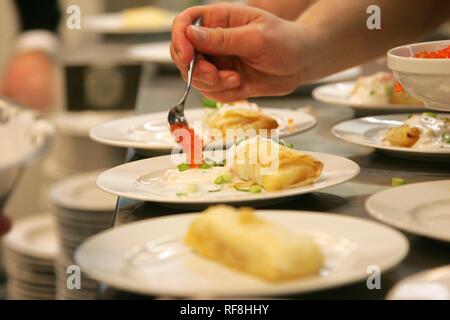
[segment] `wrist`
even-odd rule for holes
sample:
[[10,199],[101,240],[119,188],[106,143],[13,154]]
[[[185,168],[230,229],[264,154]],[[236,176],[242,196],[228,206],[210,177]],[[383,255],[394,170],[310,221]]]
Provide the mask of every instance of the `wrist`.
[[297,67],[296,69],[298,81],[298,86],[315,80],[314,77],[314,67],[317,63],[317,53],[315,49],[314,40],[314,36],[309,28],[297,22],[293,22],[294,27],[293,36],[294,34],[293,40],[297,44],[296,48],[296,55]]

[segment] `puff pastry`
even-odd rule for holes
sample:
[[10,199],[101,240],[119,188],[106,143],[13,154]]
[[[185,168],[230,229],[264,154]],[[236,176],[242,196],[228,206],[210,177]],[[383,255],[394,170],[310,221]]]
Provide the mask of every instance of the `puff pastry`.
[[299,151],[287,147],[279,144],[271,140],[257,136],[246,140],[239,143],[231,153],[231,158],[228,162],[233,172],[241,179],[257,183],[269,191],[275,191],[294,186],[310,184],[320,177],[323,167],[323,163],[316,159]]
[[227,129],[241,129],[245,131],[250,129],[254,129],[257,135],[261,129],[266,129],[270,135],[270,130],[278,128],[278,122],[273,118],[263,114],[261,112],[249,109],[241,108],[229,108],[231,109],[219,110],[211,115],[208,119],[206,124],[211,129],[217,129],[221,131],[223,137],[226,137],[227,133]]
[[319,273],[324,261],[320,248],[310,236],[297,234],[280,226],[264,220],[256,216],[251,208],[236,209],[222,205],[209,208],[192,222],[184,238],[185,243],[200,255],[223,264],[229,267],[248,273],[269,281],[281,281]]
[[419,140],[421,132],[420,128],[415,127],[411,127],[405,124],[400,127],[390,128],[386,134],[386,139],[390,144],[394,146],[405,147],[411,147]]

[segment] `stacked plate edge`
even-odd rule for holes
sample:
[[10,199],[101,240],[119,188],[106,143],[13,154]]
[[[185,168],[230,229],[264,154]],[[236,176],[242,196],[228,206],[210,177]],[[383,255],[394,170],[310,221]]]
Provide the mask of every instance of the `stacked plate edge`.
[[91,236],[111,227],[116,198],[100,190],[96,185],[96,178],[102,171],[95,171],[69,177],[54,184],[50,190],[50,198],[57,227],[57,234],[60,246],[60,252],[55,263],[57,283],[57,299],[95,299],[97,292],[97,282],[86,276],[76,265],[73,258],[75,251],[82,242]]
[[6,288],[7,298],[13,300],[48,300],[55,299],[56,289],[56,277],[54,267],[54,263],[58,250],[56,231],[56,225],[53,217],[48,214],[40,214],[16,221],[12,230],[3,240],[3,257],[7,280],[7,286]]

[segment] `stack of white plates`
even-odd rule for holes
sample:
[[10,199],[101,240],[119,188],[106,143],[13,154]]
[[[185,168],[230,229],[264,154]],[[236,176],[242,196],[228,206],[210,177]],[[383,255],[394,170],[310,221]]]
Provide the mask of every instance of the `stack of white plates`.
[[89,132],[94,126],[131,114],[128,112],[116,112],[85,111],[81,112],[64,112],[53,117],[52,121],[56,129],[56,137],[54,145],[48,159],[45,164],[45,172],[51,177],[59,179],[74,174],[105,168],[113,167],[123,162],[126,151],[123,149],[99,144],[93,141],[89,137]]
[[12,231],[4,238],[3,245],[4,260],[7,277],[7,297],[10,299],[54,299],[56,290],[55,286],[56,280],[54,266],[54,262],[58,249],[56,231],[54,220],[50,215],[40,215],[24,219],[15,223]]
[[112,226],[113,213],[116,201],[115,197],[100,190],[96,185],[96,178],[101,173],[96,171],[70,177],[59,182],[53,185],[50,191],[50,199],[53,205],[53,212],[56,218],[58,234],[60,245],[60,254],[56,262],[57,280],[57,295],[58,299],[88,299],[95,298],[97,283],[81,273],[81,288],[70,288],[67,284],[67,279],[74,274],[68,266],[75,265],[73,258],[75,251],[80,244],[89,237],[102,231]]
[[[93,280],[85,275],[83,272],[77,273],[79,269],[74,269],[73,266],[77,267],[72,259],[65,258],[63,255],[59,255],[56,260],[55,267],[57,281],[56,286],[56,299],[61,300],[91,300],[96,298],[98,286],[98,282]],[[77,279],[72,278],[80,275],[79,283],[79,287],[75,286]]]

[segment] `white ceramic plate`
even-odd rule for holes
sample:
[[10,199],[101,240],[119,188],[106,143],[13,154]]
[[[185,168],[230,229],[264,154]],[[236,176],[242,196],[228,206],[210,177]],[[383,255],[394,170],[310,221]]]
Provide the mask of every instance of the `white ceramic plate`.
[[[129,291],[160,296],[196,297],[233,296],[267,296],[309,292],[327,288],[332,288],[367,278],[367,266],[378,265],[383,272],[398,264],[405,256],[408,251],[408,242],[402,234],[388,227],[362,219],[315,212],[285,211],[258,211],[257,214],[266,219],[282,225],[294,231],[313,236],[321,248],[325,256],[325,264],[320,275],[279,283],[269,283],[241,272],[236,271],[196,255],[182,244],[181,240],[192,220],[197,214],[187,214],[151,219],[126,225],[104,232],[89,239],[80,246],[75,255],[76,263],[91,277],[112,286]],[[150,241],[168,241],[172,241],[170,246],[177,254],[166,260],[155,260],[144,265],[139,264],[129,258],[131,250],[141,247]]]
[[[134,116],[116,120],[100,125],[92,129],[90,133],[91,138],[96,141],[105,144],[120,147],[134,148],[143,150],[170,151],[177,146],[168,129],[167,118],[167,112],[159,112],[150,114]],[[260,108],[264,114],[271,116],[277,120],[279,124],[279,132],[280,138],[282,138],[301,133],[314,127],[317,121],[313,116],[303,111],[278,108]],[[201,122],[204,116],[204,109],[189,109],[185,111],[186,118],[191,125],[199,121]],[[293,120],[292,124],[286,124],[289,119]]]
[[[404,121],[408,119],[409,114],[400,114],[398,115],[390,115],[372,116],[349,120],[340,123],[332,128],[332,133],[337,137],[351,143],[363,146],[375,148],[380,151],[401,157],[405,157],[409,159],[412,157],[433,160],[433,159],[450,160],[450,147],[442,148],[409,148],[392,146],[382,143],[381,139],[388,128],[401,126]],[[439,116],[444,116],[444,114],[439,114]]]
[[83,28],[90,32],[108,34],[141,34],[164,33],[170,33],[171,29],[172,21],[175,14],[164,23],[151,25],[147,25],[143,24],[139,26],[128,27],[124,24],[121,13],[104,13],[100,14],[88,16],[83,19]]
[[161,42],[155,42],[137,45],[133,46],[129,49],[128,54],[129,58],[136,61],[149,63],[168,64],[173,64],[170,53],[170,41],[163,41]]
[[370,214],[377,219],[385,223],[406,231],[438,240],[450,242],[450,180],[443,180],[406,185],[386,190],[371,196],[366,203],[366,207]]
[[[314,184],[295,187],[275,192],[263,192],[256,194],[238,191],[232,188],[227,188],[220,192],[203,192],[191,197],[180,197],[176,195],[177,191],[172,188],[166,188],[161,179],[168,169],[176,169],[176,163],[185,162],[185,154],[179,154],[146,159],[129,163],[111,169],[98,176],[97,185],[104,190],[113,194],[136,200],[161,202],[179,205],[192,204],[237,203],[247,202],[262,203],[272,200],[316,191],[348,181],[359,173],[359,166],[352,161],[335,155],[311,152],[304,152],[319,160],[325,165],[321,177]],[[205,158],[209,158],[214,160],[223,159],[224,152],[217,151],[215,152],[205,152]],[[151,184],[140,183],[137,179],[144,176],[153,180]],[[213,182],[215,177],[212,177],[212,188],[217,189]],[[153,183],[162,184],[158,187]],[[204,187],[209,187],[205,182]]]
[[83,174],[76,175],[61,181],[53,185],[49,192],[49,196],[53,204],[63,208],[86,211],[104,211],[111,212],[114,210],[117,198],[100,190],[96,185],[96,177],[102,172],[96,171]]
[[424,106],[394,104],[362,104],[351,101],[350,96],[352,90],[355,84],[355,81],[346,81],[348,82],[343,82],[328,84],[315,88],[312,92],[312,96],[317,100],[324,103],[339,106],[351,107],[356,110],[375,111],[379,111],[383,110],[390,111],[396,111],[401,112],[410,111],[425,110]]
[[11,232],[4,238],[5,244],[9,249],[14,251],[23,255],[44,259],[53,260],[55,257],[58,251],[56,228],[53,218],[50,216],[44,215],[40,215],[24,219],[17,222]]
[[340,82],[354,79],[361,75],[362,71],[362,69],[360,66],[356,66],[336,73],[329,76],[321,79],[314,82],[316,84],[325,83],[329,83]]
[[450,265],[447,266],[436,268],[418,273],[408,277],[400,282],[392,288],[388,294],[387,299],[392,300],[450,300]]

